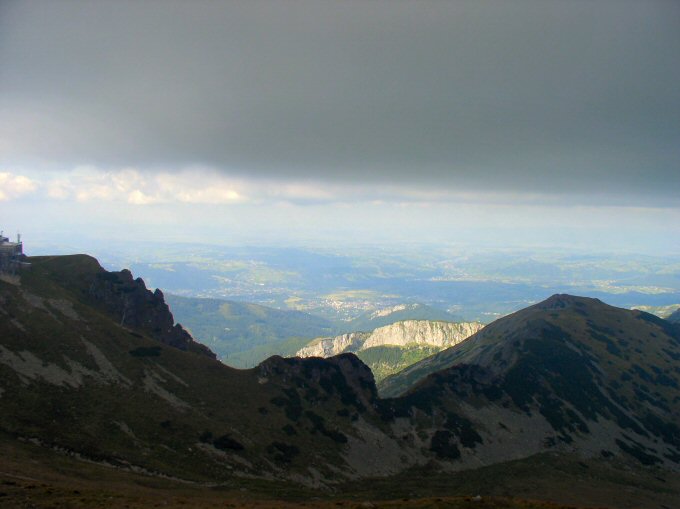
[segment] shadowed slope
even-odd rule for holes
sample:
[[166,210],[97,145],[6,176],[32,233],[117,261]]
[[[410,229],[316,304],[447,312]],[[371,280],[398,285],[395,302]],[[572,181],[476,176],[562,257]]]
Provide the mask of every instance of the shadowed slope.
[[[129,465],[178,477],[197,479],[217,479],[240,475],[291,478],[313,484],[332,473],[325,466],[333,464],[351,474],[341,455],[340,445],[346,444],[354,422],[370,408],[376,391],[370,371],[354,355],[325,360],[271,359],[251,370],[234,370],[214,360],[206,348],[194,342],[181,328],[170,327],[171,318],[159,292],[152,294],[125,273],[109,273],[100,268],[96,260],[85,256],[32,258],[33,270],[24,273],[18,286],[0,280],[0,403],[0,430],[11,436],[38,441],[46,446],[73,451],[87,458],[122,466]],[[306,468],[318,464],[319,473],[311,474]]]

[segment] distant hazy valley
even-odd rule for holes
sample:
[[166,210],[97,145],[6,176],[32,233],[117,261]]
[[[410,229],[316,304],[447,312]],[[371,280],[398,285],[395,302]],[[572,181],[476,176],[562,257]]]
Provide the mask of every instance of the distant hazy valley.
[[[487,323],[560,292],[596,297],[619,307],[640,309],[666,317],[680,306],[680,258],[635,255],[584,254],[543,250],[524,251],[437,246],[401,246],[397,249],[354,246],[343,251],[317,248],[238,247],[180,244],[147,243],[129,248],[125,246],[101,246],[101,257],[104,267],[117,270],[128,266],[151,287],[158,287],[163,290],[177,320],[188,328],[196,338],[210,347],[226,363],[236,367],[253,367],[271,355],[293,355],[311,340],[356,332],[368,332],[404,319]],[[435,351],[428,347],[412,349],[385,347],[384,354],[399,365]],[[374,351],[361,354],[367,360],[373,356]],[[41,249],[61,249],[65,246],[46,246]]]
[[[224,246],[197,244],[136,243],[132,246],[105,242],[92,250],[92,241],[88,250],[110,270],[130,269],[150,286],[180,296],[217,298],[305,312],[324,318],[333,323],[350,323],[339,332],[371,329],[387,323],[365,324],[349,322],[395,306],[414,304],[429,306],[443,315],[417,316],[411,318],[453,321],[478,321],[486,323],[559,292],[595,297],[624,308],[644,306],[649,312],[669,313],[680,305],[680,257],[617,253],[585,253],[551,249],[507,250],[451,245],[354,246],[343,248],[252,246]],[[71,254],[79,248],[66,245],[44,245],[32,250],[33,254]]]
[[[378,311],[363,314],[351,321],[333,321],[295,310],[280,310],[261,305],[216,299],[181,297],[169,294],[166,298],[177,321],[187,327],[194,337],[211,348],[226,364],[236,367],[253,367],[272,355],[291,356],[297,355],[326,357],[347,351],[358,352],[363,360],[373,359],[369,365],[383,376],[453,344],[477,331],[481,324],[450,323],[455,317],[444,311],[418,304],[399,305]],[[317,351],[307,346],[310,341],[318,345],[333,342],[333,336],[343,334],[355,338],[353,344]],[[372,330],[375,340],[364,345]],[[409,327],[415,322],[421,327]]]

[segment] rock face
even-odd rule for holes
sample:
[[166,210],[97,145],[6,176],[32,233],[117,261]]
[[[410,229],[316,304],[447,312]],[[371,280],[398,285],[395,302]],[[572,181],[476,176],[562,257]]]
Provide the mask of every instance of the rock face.
[[134,279],[130,271],[126,269],[119,272],[98,272],[89,286],[88,293],[94,303],[98,304],[115,317],[120,317],[120,326],[141,330],[160,342],[184,351],[194,347],[207,355],[216,357],[210,350],[195,342],[189,333],[185,331],[180,324],[175,324],[173,316],[166,303],[162,292],[159,288],[152,292],[146,288],[144,281],[140,278]]
[[299,357],[328,357],[345,352],[357,352],[380,346],[395,346],[399,347],[414,346],[429,346],[443,349],[457,344],[483,328],[483,324],[476,322],[462,322],[458,323],[424,320],[405,320],[386,326],[380,327],[369,333],[358,332],[340,335],[333,338],[318,338],[297,352]]
[[319,357],[328,358],[346,352],[354,352],[360,350],[366,340],[370,335],[369,333],[359,332],[354,332],[340,335],[335,337],[321,338],[315,339],[296,353],[297,357]]
[[423,320],[407,320],[383,327],[374,330],[364,343],[362,349],[366,349],[371,347],[392,345],[397,346],[405,346],[413,344],[432,346],[446,348],[455,345],[483,328],[483,324],[476,322],[463,322],[457,323]]
[[326,360],[315,359],[283,358],[275,355],[264,361],[255,368],[258,372],[260,383],[267,383],[271,380],[277,380],[289,383],[298,380],[306,380],[305,384],[316,384],[326,392],[340,391],[345,396],[344,401],[349,404],[363,408],[373,407],[377,399],[377,392],[373,375],[370,369],[355,356],[350,354],[342,354]]
[[179,324],[175,324],[173,315],[165,301],[163,293],[158,289],[153,292],[146,288],[144,281],[140,278],[135,279],[130,271],[125,269],[118,272],[107,272],[95,258],[85,255],[71,255],[55,257],[33,257],[29,260],[38,264],[33,270],[34,274],[25,276],[43,282],[52,281],[79,298],[81,303],[96,308],[114,321],[120,326],[148,336],[164,344],[186,351],[190,351],[216,358],[215,354],[208,348],[194,340],[190,334]]

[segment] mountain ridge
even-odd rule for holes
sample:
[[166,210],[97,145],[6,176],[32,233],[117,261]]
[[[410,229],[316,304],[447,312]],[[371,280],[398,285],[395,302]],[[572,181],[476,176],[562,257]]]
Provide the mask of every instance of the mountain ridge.
[[[680,330],[654,315],[611,307],[598,300],[566,295],[555,295],[542,302],[494,322],[459,346],[451,348],[423,361],[384,381],[382,395],[399,389],[399,377],[410,379],[401,400],[420,402],[449,396],[446,401],[481,399],[487,402],[502,401],[500,409],[506,404],[534,420],[532,436],[515,429],[515,441],[523,436],[538,447],[537,439],[559,448],[561,444],[576,447],[583,454],[607,456],[617,449],[635,457],[644,464],[676,465],[680,457],[680,429],[675,423],[680,415],[679,397],[680,369],[675,365],[680,345]],[[479,422],[478,411],[463,404],[453,406],[470,420]],[[644,361],[631,355],[647,347]],[[502,426],[488,438],[503,435]],[[635,331],[635,336],[627,335],[625,330]],[[655,442],[663,436],[661,446]]]
[[316,488],[416,472],[425,479],[428,468],[445,473],[501,464],[547,454],[600,462],[612,468],[658,468],[671,472],[680,472],[680,398],[677,393],[680,382],[680,332],[677,326],[646,313],[614,308],[594,299],[558,295],[486,326],[471,338],[419,363],[409,373],[388,379],[405,387],[398,397],[379,397],[371,371],[355,354],[347,353],[327,359],[272,357],[253,369],[237,370],[224,365],[197,348],[182,350],[154,338],[152,329],[122,327],[120,309],[88,291],[98,264],[87,258],[33,258],[33,266],[16,285],[0,280],[0,441],[30,440],[49,450],[67,450],[86,459],[198,482],[226,482],[246,478],[268,482],[278,480]]
[[461,322],[465,321],[456,315],[438,308],[420,303],[403,303],[367,312],[347,322],[342,324],[343,332],[354,331],[370,331],[399,321],[412,320],[422,320],[456,322]]

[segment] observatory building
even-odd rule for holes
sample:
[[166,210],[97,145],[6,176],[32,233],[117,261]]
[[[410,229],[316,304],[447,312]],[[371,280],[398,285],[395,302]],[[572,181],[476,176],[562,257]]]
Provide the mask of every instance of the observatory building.
[[11,242],[9,238],[3,236],[3,232],[0,232],[0,272],[13,274],[19,269],[29,265],[29,264],[23,261],[24,257],[23,252],[23,245],[21,241],[21,237],[18,233],[16,242]]

